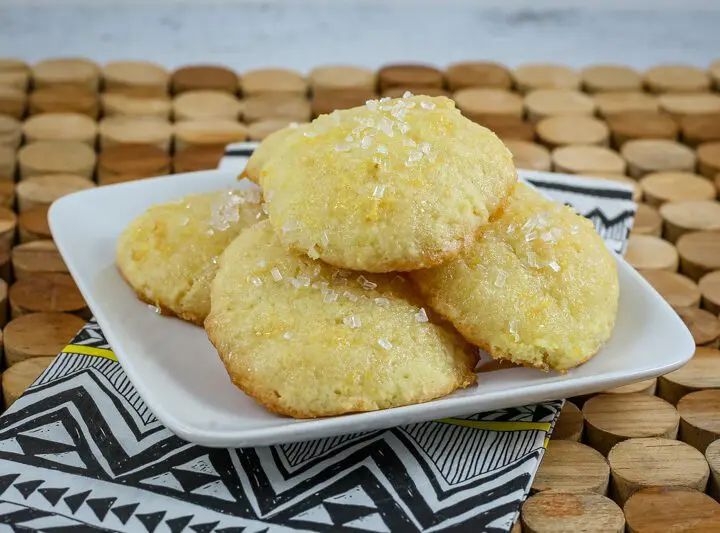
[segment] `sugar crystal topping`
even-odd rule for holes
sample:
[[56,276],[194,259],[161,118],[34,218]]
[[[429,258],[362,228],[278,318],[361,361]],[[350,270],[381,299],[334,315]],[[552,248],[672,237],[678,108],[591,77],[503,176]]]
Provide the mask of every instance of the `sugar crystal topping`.
[[517,321],[516,319],[512,319],[509,323],[508,328],[509,333],[512,335],[515,342],[519,342],[520,338],[520,337],[517,330]]
[[248,202],[260,202],[260,195],[258,191],[250,190],[246,191],[244,195],[239,194],[233,190],[228,190],[217,197],[212,204],[209,224],[212,228],[207,232],[210,236],[215,232],[212,230],[224,231],[230,228],[232,224],[240,220],[240,212],[238,206]]
[[361,326],[361,322],[359,318],[358,318],[354,315],[351,314],[343,318],[343,321],[344,325],[352,329],[358,328]]
[[386,350],[390,350],[392,347],[392,343],[388,340],[385,338],[381,338],[377,341],[380,346]]
[[362,275],[360,275],[357,279],[358,282],[361,286],[362,287],[367,290],[372,290],[376,288],[377,288],[377,284],[369,280]]
[[[403,145],[410,147],[416,147],[416,143],[406,136],[412,129],[407,120],[409,111],[419,106],[423,111],[431,111],[437,108],[435,103],[426,99],[418,99],[409,91],[404,93],[402,98],[392,99],[385,97],[378,100],[367,100],[365,106],[374,116],[356,116],[352,118],[356,123],[350,134],[345,137],[343,142],[335,145],[335,152],[348,152],[354,148],[369,150],[374,147],[373,161],[380,166],[384,167],[388,163],[381,157],[388,154],[388,147],[381,142],[380,136],[385,136],[391,138],[398,136],[403,137]],[[434,162],[435,156],[429,143],[421,143],[420,147],[416,150],[411,151],[406,160],[405,164],[410,167],[425,158]],[[306,137],[317,136],[318,132],[303,132]],[[333,113],[335,120],[339,121],[339,114]]]
[[384,297],[378,297],[374,299],[374,303],[379,306],[384,307],[388,307],[390,304],[390,300]]
[[428,322],[428,317],[426,312],[424,308],[422,308],[416,313],[415,318],[415,320],[419,323],[424,323]]

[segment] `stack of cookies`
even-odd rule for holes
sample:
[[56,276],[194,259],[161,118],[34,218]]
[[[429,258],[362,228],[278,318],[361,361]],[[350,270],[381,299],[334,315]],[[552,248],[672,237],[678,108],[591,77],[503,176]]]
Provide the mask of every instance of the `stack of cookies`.
[[589,220],[545,198],[518,179],[510,152],[493,132],[465,118],[448,98],[407,95],[368,101],[366,105],[321,116],[310,123],[283,129],[269,136],[254,153],[242,176],[260,186],[193,196],[154,207],[132,222],[117,242],[117,260],[120,271],[141,299],[158,310],[204,326],[235,385],[274,412],[299,418],[316,417],[389,408],[429,401],[475,384],[479,347],[496,359],[546,370],[564,371],[590,359],[610,337],[616,320],[619,288],[615,261]]

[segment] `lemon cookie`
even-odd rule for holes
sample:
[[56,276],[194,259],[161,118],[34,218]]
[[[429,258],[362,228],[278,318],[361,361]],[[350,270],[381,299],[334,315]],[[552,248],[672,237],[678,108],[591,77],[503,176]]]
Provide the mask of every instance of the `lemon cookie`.
[[300,129],[302,130],[306,125],[291,124],[291,125],[274,132],[266,137],[255,149],[248,160],[244,169],[238,177],[239,181],[245,178],[255,183],[259,183],[259,175],[262,167],[283,144],[290,135]]
[[418,301],[411,282],[396,274],[365,274],[338,269],[287,250],[276,235],[268,221],[262,221],[244,232],[230,245],[220,259],[220,267],[211,289],[211,311],[205,323],[209,338],[217,349],[234,384],[273,412],[300,418],[318,417],[382,409],[428,401],[475,383],[476,349],[472,349],[451,327],[442,326]]
[[270,221],[284,243],[293,249],[338,267],[375,272],[405,271],[437,265],[453,257],[473,241],[478,228],[485,224],[505,200],[517,177],[510,152],[494,133],[462,116],[451,100],[445,97],[407,96],[402,98],[373,100],[362,106],[321,116],[305,127],[289,135],[262,167],[259,181],[265,193]]
[[210,309],[210,284],[217,270],[217,258],[239,233],[262,217],[260,192],[255,189],[242,190],[229,190],[187,196],[177,201],[153,206],[131,222],[121,235],[116,245],[116,261],[121,273],[141,300],[156,307],[162,313],[179,317],[201,325]]
[[544,369],[565,370],[578,365],[592,357],[610,337],[615,324],[619,293],[617,269],[614,259],[590,221],[568,208],[548,200],[523,183],[518,183],[502,215],[482,230],[473,246],[451,262],[432,269],[412,273],[412,277],[436,311],[448,318],[469,341],[483,348],[495,358]]

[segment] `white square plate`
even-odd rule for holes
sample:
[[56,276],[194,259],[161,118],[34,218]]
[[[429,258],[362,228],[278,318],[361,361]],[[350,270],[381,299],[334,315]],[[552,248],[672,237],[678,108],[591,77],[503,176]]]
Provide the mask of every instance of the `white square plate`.
[[174,318],[159,316],[138,300],[120,276],[114,264],[115,242],[126,225],[152,204],[176,199],[186,194],[239,186],[234,172],[215,170],[150,179],[87,190],[61,198],[51,208],[49,218],[55,241],[73,277],[126,372],[149,407],[168,428],[186,440],[208,446],[237,447],[283,443],[375,429],[526,404],[598,391],[665,374],[683,365],[693,354],[694,342],[687,328],[668,304],[623,259],[618,259],[621,292],[619,316],[614,334],[603,350],[587,363],[563,375],[519,368],[480,374],[477,386],[431,402],[381,411],[312,420],[294,420],[269,413],[233,385],[203,329]]

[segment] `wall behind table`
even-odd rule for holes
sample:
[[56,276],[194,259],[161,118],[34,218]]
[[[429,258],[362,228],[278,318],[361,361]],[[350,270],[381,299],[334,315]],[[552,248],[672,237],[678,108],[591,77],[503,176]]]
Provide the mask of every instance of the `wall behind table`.
[[[720,22],[720,9],[709,10],[715,2],[704,0],[677,2],[547,1],[540,8],[528,1],[344,2],[257,1],[217,2],[155,0],[150,2],[97,0],[70,1],[0,0],[0,55],[17,57],[32,62],[52,56],[80,55],[100,62],[124,58],[147,58],[171,68],[194,62],[215,61],[239,70],[276,65],[307,71],[320,64],[347,62],[375,68],[387,62],[420,61],[443,65],[463,59],[487,58],[513,66],[523,62],[553,60],[575,68],[598,62],[617,62],[643,69],[660,62],[683,62],[705,67],[720,55],[717,33]],[[617,5],[648,7],[641,9],[605,9]]]

